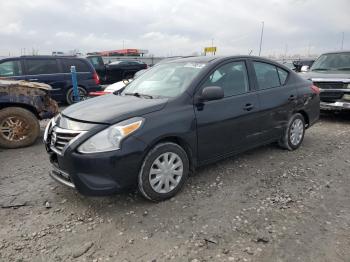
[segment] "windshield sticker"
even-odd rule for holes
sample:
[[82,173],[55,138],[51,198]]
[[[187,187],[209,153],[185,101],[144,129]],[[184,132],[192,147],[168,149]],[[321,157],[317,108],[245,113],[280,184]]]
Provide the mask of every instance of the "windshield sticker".
[[206,66],[206,64],[202,63],[187,63],[183,66],[185,67],[196,68],[200,69]]

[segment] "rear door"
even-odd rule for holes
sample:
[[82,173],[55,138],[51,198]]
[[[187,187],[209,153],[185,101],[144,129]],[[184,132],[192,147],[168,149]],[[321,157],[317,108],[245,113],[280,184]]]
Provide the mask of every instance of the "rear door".
[[59,101],[63,101],[65,98],[65,93],[66,77],[61,71],[58,63],[58,59],[54,58],[25,58],[24,60],[26,76],[26,80],[28,81],[45,83],[51,86],[54,89],[50,93],[53,99]]
[[283,131],[285,126],[296,107],[297,95],[297,89],[292,83],[288,83],[288,78],[289,72],[273,64],[263,61],[251,60],[253,71],[255,72],[254,77],[255,82],[259,90],[258,92],[261,110],[260,117],[262,136],[264,140],[269,140],[279,138]]
[[250,88],[251,86],[248,76],[248,72],[245,60],[232,61],[225,62],[214,69],[204,80],[196,94],[199,95],[204,87],[209,86],[219,86],[223,88],[224,92],[224,98],[220,100],[209,101],[200,103],[194,105],[197,123],[198,155],[199,161],[203,163],[222,156],[248,148],[256,143],[260,127],[258,123],[257,115],[259,108],[258,95]]
[[8,59],[0,61],[0,77],[11,78],[11,79],[20,80],[24,80],[25,78],[24,74],[23,73],[23,66],[20,59],[19,58],[16,58],[12,59]]

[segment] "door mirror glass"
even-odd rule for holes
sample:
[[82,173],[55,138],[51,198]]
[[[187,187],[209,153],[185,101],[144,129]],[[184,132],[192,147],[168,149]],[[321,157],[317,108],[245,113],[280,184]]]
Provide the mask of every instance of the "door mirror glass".
[[224,96],[224,92],[222,88],[218,86],[210,86],[203,88],[202,93],[200,99],[201,101],[205,101],[218,100],[223,98]]

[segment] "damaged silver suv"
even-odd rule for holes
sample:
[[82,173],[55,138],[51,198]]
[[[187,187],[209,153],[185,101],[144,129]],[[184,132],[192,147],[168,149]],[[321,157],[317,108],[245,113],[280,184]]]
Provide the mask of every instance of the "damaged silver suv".
[[309,72],[301,73],[302,76],[312,81],[316,86],[320,88],[320,99],[321,101],[320,106],[322,110],[332,110],[336,111],[345,110],[350,110],[350,51],[342,51],[340,52],[334,52],[322,54],[313,64]]

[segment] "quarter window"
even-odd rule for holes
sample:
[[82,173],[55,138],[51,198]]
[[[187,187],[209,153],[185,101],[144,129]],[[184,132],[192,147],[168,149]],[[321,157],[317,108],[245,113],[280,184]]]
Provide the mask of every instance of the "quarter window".
[[277,68],[273,65],[267,63],[259,62],[253,62],[258,84],[260,89],[267,89],[280,86],[280,82],[278,73],[277,72]]
[[59,72],[59,71],[56,60],[54,59],[28,59],[27,61],[26,59],[27,73],[28,75],[32,75],[49,74],[54,74]]
[[18,76],[22,75],[22,70],[20,61],[16,60],[12,61],[6,61],[0,64],[0,76],[3,77],[7,77]]
[[215,70],[208,78],[205,82],[203,87],[210,86],[220,86],[224,91],[224,96],[227,97],[242,94],[248,92],[249,88],[247,71],[244,61],[240,61],[238,62],[232,62],[224,65]]
[[285,70],[281,68],[277,67],[277,69],[279,77],[281,84],[282,85],[284,85],[288,76],[288,72]]

